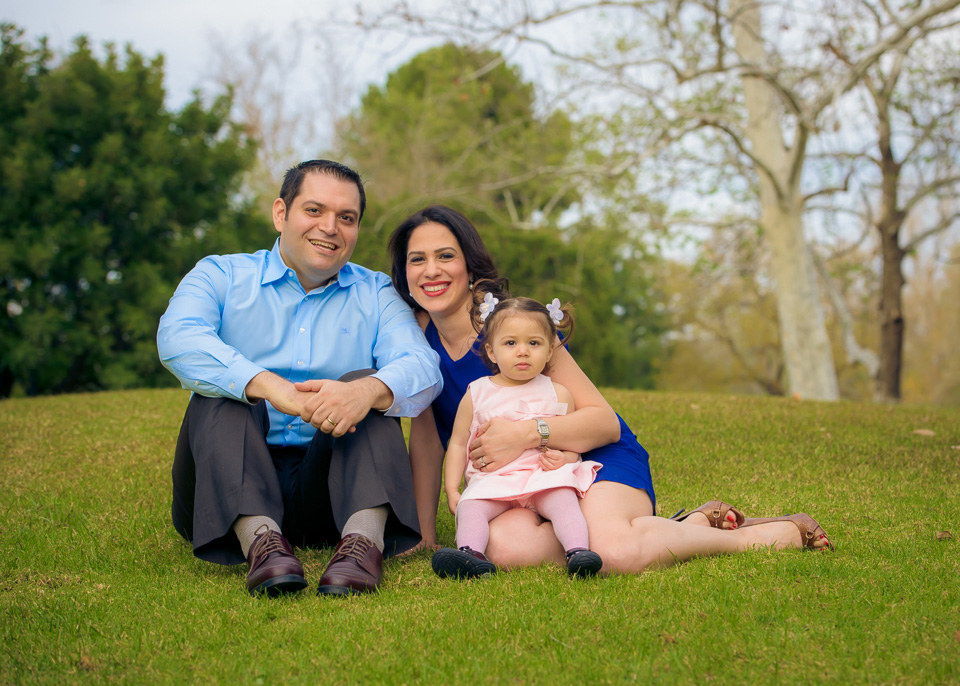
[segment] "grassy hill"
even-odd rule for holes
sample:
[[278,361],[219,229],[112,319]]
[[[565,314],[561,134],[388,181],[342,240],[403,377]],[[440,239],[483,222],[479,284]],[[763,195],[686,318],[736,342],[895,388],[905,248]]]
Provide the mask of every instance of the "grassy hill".
[[[509,572],[481,582],[456,583],[435,578],[427,555],[387,562],[385,584],[377,595],[344,599],[316,598],[313,591],[332,550],[301,551],[311,589],[293,598],[253,599],[244,592],[244,567],[224,568],[198,562],[169,524],[170,466],[187,392],[163,390],[7,400],[0,407],[0,684],[81,682],[166,683],[646,683],[747,684],[864,683],[935,684],[960,682],[960,411],[940,408],[808,403],[784,399],[609,391],[608,396],[650,451],[661,515],[719,497],[756,516],[806,511],[817,517],[838,547],[834,553],[758,551],[731,557],[701,559],[664,571],[575,582],[556,566]],[[452,544],[453,518],[443,514],[440,537]]]

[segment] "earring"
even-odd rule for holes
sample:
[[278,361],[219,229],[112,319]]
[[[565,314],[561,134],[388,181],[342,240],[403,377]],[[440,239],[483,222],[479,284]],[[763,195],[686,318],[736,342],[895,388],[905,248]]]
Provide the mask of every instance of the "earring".
[[474,278],[475,277],[471,276],[469,281],[468,288],[472,291],[474,287]]

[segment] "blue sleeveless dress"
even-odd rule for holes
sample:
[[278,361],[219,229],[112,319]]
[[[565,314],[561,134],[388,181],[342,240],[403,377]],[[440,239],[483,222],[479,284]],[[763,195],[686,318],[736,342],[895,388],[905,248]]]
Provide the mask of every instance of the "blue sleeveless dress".
[[[440,356],[440,369],[444,384],[442,392],[434,401],[432,406],[439,436],[445,449],[448,444],[459,404],[470,383],[479,378],[489,376],[490,372],[482,362],[475,344],[471,350],[459,360],[453,360],[443,346],[434,323],[429,320],[425,332],[428,343]],[[582,454],[582,459],[599,462],[602,466],[597,474],[596,481],[611,481],[647,491],[656,512],[655,495],[649,465],[649,455],[618,413],[621,430],[619,441]]]

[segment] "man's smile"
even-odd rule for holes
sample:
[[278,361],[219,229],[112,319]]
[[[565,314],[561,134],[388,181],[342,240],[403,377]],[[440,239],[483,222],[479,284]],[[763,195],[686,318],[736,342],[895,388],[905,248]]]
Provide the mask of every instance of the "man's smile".
[[316,239],[308,239],[309,242],[316,247],[331,251],[334,251],[338,249],[338,246],[334,244],[329,242]]

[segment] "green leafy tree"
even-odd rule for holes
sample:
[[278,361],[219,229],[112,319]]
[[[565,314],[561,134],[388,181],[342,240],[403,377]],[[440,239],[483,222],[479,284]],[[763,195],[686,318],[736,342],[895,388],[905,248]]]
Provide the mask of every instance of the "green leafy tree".
[[254,147],[228,118],[230,95],[218,96],[208,108],[197,96],[176,114],[164,107],[163,57],[148,61],[128,46],[121,58],[112,45],[99,60],[84,37],[77,39],[71,52],[58,62],[43,40],[36,46],[25,45],[19,28],[3,25],[0,59],[0,314],[0,398],[16,391],[31,394],[166,384],[170,380],[157,361],[155,343],[157,321],[179,279],[202,255],[258,246],[254,233],[264,231],[262,222],[234,198],[238,177],[251,163]]
[[390,231],[409,214],[429,204],[444,203],[464,213],[477,226],[503,274],[510,279],[512,292],[548,301],[555,297],[575,303],[578,328],[571,347],[584,369],[600,385],[652,387],[664,323],[655,309],[660,297],[649,278],[650,251],[631,228],[633,220],[616,194],[625,181],[585,180],[582,170],[592,162],[590,128],[575,125],[565,113],[538,106],[534,89],[499,53],[446,44],[420,54],[390,74],[385,85],[370,87],[357,110],[342,125],[340,154],[366,176],[370,202],[355,260],[377,268],[388,268],[384,247]]
[[370,198],[370,220],[365,220],[365,232],[374,238],[358,246],[357,260],[365,264],[382,264],[385,237],[406,215],[432,202],[459,206],[477,223],[530,228],[548,223],[579,197],[556,171],[572,152],[572,122],[560,112],[535,117],[535,94],[532,86],[523,81],[517,68],[506,64],[502,56],[492,51],[474,51],[448,44],[421,53],[389,75],[385,86],[370,86],[357,111],[341,123],[340,155],[356,166],[366,177]]

